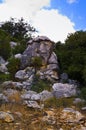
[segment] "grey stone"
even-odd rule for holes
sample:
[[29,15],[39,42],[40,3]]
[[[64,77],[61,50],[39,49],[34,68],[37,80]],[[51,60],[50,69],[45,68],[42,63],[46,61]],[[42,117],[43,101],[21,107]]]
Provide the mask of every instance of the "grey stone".
[[53,91],[52,91],[54,96],[58,98],[63,97],[68,97],[75,96],[77,93],[76,87],[77,89],[77,87],[73,85],[68,84],[56,83],[52,86]]

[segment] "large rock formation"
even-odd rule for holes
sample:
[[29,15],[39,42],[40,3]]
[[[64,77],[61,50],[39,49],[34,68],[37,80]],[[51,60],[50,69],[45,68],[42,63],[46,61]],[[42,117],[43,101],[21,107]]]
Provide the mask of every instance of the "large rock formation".
[[53,52],[54,46],[54,42],[49,39],[49,38],[42,36],[37,36],[39,37],[32,39],[34,40],[30,40],[28,43],[28,46],[21,57],[21,70],[16,73],[15,77],[19,79],[20,80],[27,81],[27,79],[29,83],[29,78],[33,77],[33,76],[35,72],[34,67],[35,65],[32,64],[32,58],[33,60],[36,56],[37,57],[42,60],[41,66],[37,69],[36,74],[38,74],[41,79],[45,79],[49,80],[53,82],[57,82],[58,80],[58,68],[59,70],[58,64],[57,57],[55,53]]

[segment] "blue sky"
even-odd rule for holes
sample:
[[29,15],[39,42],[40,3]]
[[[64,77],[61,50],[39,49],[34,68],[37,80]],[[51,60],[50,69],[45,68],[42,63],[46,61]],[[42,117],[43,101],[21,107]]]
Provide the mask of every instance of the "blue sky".
[[0,20],[1,22],[10,19],[10,17],[16,18],[19,19],[22,17],[28,22],[35,27],[38,31],[38,33],[34,35],[44,35],[48,37],[55,42],[60,41],[64,42],[67,37],[67,36],[69,33],[73,33],[78,30],[86,30],[86,7],[85,9],[86,4],[86,0],[0,0]]
[[61,14],[68,16],[71,20],[72,21],[75,23],[75,29],[81,29],[79,30],[84,29],[82,30],[86,29],[86,21],[85,23],[86,19],[86,0],[77,0],[76,2],[76,0],[70,3],[65,0],[52,0],[51,3],[51,8],[53,8],[58,9]]

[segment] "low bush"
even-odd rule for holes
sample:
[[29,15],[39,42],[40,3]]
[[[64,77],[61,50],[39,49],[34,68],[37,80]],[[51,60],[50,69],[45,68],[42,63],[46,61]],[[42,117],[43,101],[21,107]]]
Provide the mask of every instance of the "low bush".
[[71,107],[73,104],[74,97],[68,98],[58,98],[52,97],[54,98],[51,98],[45,101],[45,107],[55,107],[53,108],[62,107]]

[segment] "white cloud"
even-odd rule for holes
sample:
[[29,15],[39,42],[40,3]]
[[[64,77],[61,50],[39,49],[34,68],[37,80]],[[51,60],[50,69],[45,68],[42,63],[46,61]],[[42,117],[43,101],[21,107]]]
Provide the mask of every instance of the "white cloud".
[[68,0],[66,1],[70,4],[77,2],[77,0]]
[[58,40],[64,41],[65,37],[66,38],[69,32],[70,33],[75,31],[74,28],[74,23],[71,22],[70,19],[67,18],[67,17],[60,14],[59,13],[58,11],[53,9],[51,10],[45,10],[43,9],[39,11],[35,17],[33,23],[34,26],[37,27],[37,28],[41,35],[45,34],[47,36],[51,38],[52,40],[57,41],[57,40],[60,41]]
[[43,9],[43,7],[47,7],[50,6],[50,1],[52,0],[5,0],[5,2],[1,4],[0,5],[0,19],[1,21],[9,19],[10,17],[17,18],[18,18],[18,19],[22,17],[28,21],[29,21],[33,22],[31,24],[35,27],[36,27],[40,34],[38,35],[45,35],[52,39],[51,40],[57,41],[61,40],[59,41],[64,41],[64,39],[66,39],[68,33],[74,32],[75,31],[74,28],[74,23],[72,23],[68,17],[64,16],[58,12],[58,10],[53,9],[51,10]]

